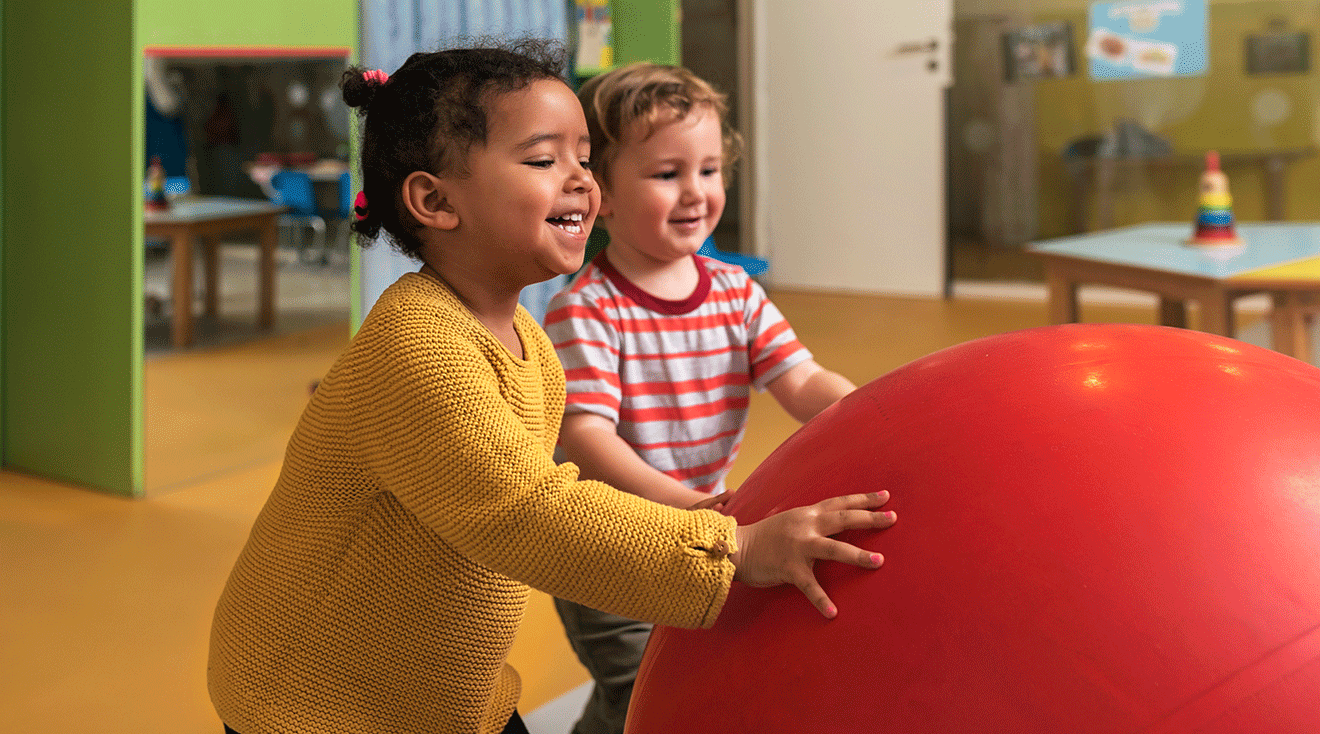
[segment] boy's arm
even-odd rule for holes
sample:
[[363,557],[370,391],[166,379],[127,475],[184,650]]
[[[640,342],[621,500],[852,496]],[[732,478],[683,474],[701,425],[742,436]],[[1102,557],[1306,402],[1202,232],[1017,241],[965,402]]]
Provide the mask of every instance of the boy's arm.
[[795,365],[769,383],[767,389],[787,412],[797,420],[804,423],[855,389],[855,385],[842,375],[824,368],[811,358]]
[[596,479],[622,490],[659,503],[681,508],[688,508],[699,502],[710,499],[710,495],[690,489],[677,480],[650,466],[617,434],[614,423],[604,416],[590,413],[572,413],[564,416],[560,434],[560,444],[567,458],[579,467],[582,479]]

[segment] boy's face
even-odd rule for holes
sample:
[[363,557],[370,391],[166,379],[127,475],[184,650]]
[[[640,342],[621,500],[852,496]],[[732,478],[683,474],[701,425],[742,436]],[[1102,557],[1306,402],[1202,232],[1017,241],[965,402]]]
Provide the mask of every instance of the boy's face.
[[591,173],[585,168],[590,152],[589,134],[582,109],[575,95],[559,80],[538,80],[521,90],[493,97],[489,102],[486,144],[472,146],[467,159],[467,174],[448,177],[447,197],[458,215],[457,232],[479,249],[476,255],[486,271],[519,287],[576,271],[581,266],[587,238],[599,208],[600,196]]
[[722,172],[723,150],[722,131],[718,115],[712,110],[697,107],[685,119],[660,123],[648,138],[639,141],[640,131],[631,131],[624,138],[610,167],[610,185],[602,194],[601,215],[606,221],[612,247],[627,247],[659,263],[671,262],[695,253],[718,223],[725,204],[725,192]]

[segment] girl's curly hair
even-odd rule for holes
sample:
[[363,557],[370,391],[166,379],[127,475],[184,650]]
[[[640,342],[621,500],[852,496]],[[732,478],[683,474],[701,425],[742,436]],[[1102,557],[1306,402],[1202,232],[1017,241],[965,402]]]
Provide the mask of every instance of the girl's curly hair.
[[367,201],[366,211],[351,226],[361,245],[367,246],[384,231],[391,244],[401,253],[418,260],[421,242],[417,235],[423,226],[410,215],[400,200],[404,179],[417,170],[439,175],[465,172],[467,155],[472,145],[486,143],[490,96],[519,90],[541,79],[563,79],[566,53],[558,42],[527,38],[507,43],[415,53],[382,83],[381,74],[355,65],[344,72],[340,84],[344,101],[362,117],[360,157],[363,191]]

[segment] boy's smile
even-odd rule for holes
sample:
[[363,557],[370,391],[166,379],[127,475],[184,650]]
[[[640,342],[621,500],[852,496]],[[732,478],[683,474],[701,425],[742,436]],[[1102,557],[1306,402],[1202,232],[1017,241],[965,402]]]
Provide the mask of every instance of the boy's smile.
[[589,232],[599,209],[599,191],[588,168],[590,144],[584,113],[572,91],[560,80],[544,79],[509,93],[491,93],[488,97],[487,143],[474,145],[467,156],[467,174],[456,174],[449,179],[448,196],[459,218],[455,233],[465,235],[461,241],[477,249],[477,258],[489,272],[519,288],[579,269]]

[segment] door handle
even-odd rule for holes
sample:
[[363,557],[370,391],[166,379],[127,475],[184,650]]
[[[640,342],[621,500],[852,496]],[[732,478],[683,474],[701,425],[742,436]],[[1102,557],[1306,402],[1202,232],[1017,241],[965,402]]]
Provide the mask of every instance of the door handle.
[[921,53],[932,53],[937,51],[939,47],[938,39],[932,37],[930,40],[923,42],[918,41],[899,44],[895,49],[893,55],[907,55]]

